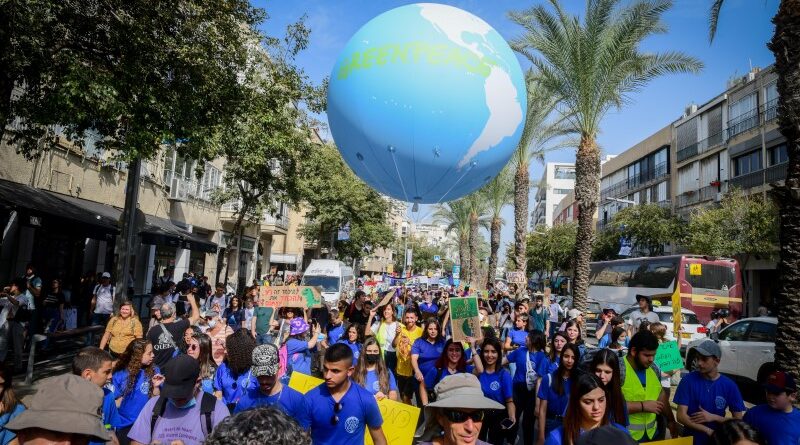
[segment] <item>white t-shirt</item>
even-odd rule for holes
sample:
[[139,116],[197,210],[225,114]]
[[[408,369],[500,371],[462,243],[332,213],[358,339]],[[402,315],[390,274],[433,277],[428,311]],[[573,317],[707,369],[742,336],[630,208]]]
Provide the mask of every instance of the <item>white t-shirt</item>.
[[647,320],[650,324],[655,323],[660,321],[658,315],[652,311],[648,311],[646,314],[642,313],[640,309],[638,309],[632,312],[628,323],[632,328],[634,332],[638,331],[640,325],[643,320]]
[[94,314],[113,314],[114,286],[110,284],[105,286],[99,284],[94,288],[94,293],[96,297]]
[[[385,331],[382,338],[386,341],[386,345],[380,345],[382,350],[385,352],[394,352],[393,342],[396,335],[398,325],[396,321],[392,323],[383,324]],[[372,324],[371,329],[372,333],[377,336],[382,322],[376,322]]]

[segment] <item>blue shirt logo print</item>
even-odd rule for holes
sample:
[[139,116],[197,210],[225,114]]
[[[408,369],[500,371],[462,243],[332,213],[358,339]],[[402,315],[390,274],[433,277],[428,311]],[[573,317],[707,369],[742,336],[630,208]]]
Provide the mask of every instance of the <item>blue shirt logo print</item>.
[[716,396],[715,399],[715,405],[717,409],[724,410],[727,405],[726,399],[724,397],[720,396]]
[[351,416],[346,419],[345,424],[345,428],[346,432],[351,434],[355,432],[358,428],[359,424],[359,420],[357,417]]

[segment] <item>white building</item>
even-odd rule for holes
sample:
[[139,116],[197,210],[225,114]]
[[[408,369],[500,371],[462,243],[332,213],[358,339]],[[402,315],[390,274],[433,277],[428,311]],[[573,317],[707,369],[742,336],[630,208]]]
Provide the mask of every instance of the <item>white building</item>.
[[543,224],[548,227],[552,227],[554,219],[554,211],[563,198],[570,193],[574,189],[575,181],[575,167],[574,163],[568,163],[550,162],[545,165],[545,169],[541,178],[538,183],[534,207],[531,213],[531,229]]

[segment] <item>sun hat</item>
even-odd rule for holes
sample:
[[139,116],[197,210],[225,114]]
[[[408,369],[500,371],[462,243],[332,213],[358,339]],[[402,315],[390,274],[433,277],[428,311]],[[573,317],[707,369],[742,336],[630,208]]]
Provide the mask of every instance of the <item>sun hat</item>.
[[621,445],[635,445],[636,443],[629,434],[612,425],[605,425],[582,433],[576,441],[576,445],[606,445],[610,444]]
[[296,335],[304,333],[309,330],[309,325],[304,319],[299,317],[296,317],[290,321],[290,335]]
[[103,272],[101,276],[101,278],[111,278],[111,274],[108,272]]
[[91,436],[102,442],[110,441],[111,437],[103,425],[102,413],[103,392],[98,386],[78,376],[70,374],[65,374],[43,380],[37,387],[37,392],[31,396],[26,397],[24,402],[27,408],[4,426],[8,429],[14,431],[18,431],[30,428],[37,428],[61,433]]
[[582,312],[578,309],[570,309],[568,312],[568,318],[571,320],[576,318],[580,315],[582,315]]
[[434,388],[437,397],[436,401],[428,404],[424,407],[425,421],[416,432],[422,442],[429,441],[440,434],[442,430],[436,419],[435,408],[456,408],[482,410],[495,409],[505,409],[504,405],[485,397],[479,379],[472,374],[458,373],[444,378]]
[[186,399],[193,396],[196,384],[200,374],[200,369],[198,361],[189,355],[181,354],[169,360],[162,368],[162,372],[165,378],[160,390],[160,395],[172,399]]
[[697,353],[703,356],[707,357],[712,356],[717,358],[721,358],[721,350],[719,346],[715,341],[711,340],[705,340],[694,348]]
[[278,373],[279,367],[279,358],[277,348],[271,344],[258,345],[253,351],[252,356],[252,364],[251,369],[252,373],[255,377],[266,376],[274,376]]
[[648,295],[637,294],[635,297],[635,298],[637,302],[642,299],[644,299],[648,301],[650,304],[652,301],[652,297]]

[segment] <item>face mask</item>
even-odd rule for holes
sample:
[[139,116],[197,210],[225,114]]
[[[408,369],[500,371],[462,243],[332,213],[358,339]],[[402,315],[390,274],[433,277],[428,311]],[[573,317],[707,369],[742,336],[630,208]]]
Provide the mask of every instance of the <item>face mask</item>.
[[207,323],[209,329],[213,329],[216,325],[217,321],[215,320],[209,320]]
[[377,363],[380,354],[365,354],[365,359],[368,364],[372,365]]
[[185,410],[193,408],[196,404],[197,403],[195,398],[193,396],[185,405],[181,406],[178,406],[172,399],[168,399],[168,402],[175,408],[181,410]]

